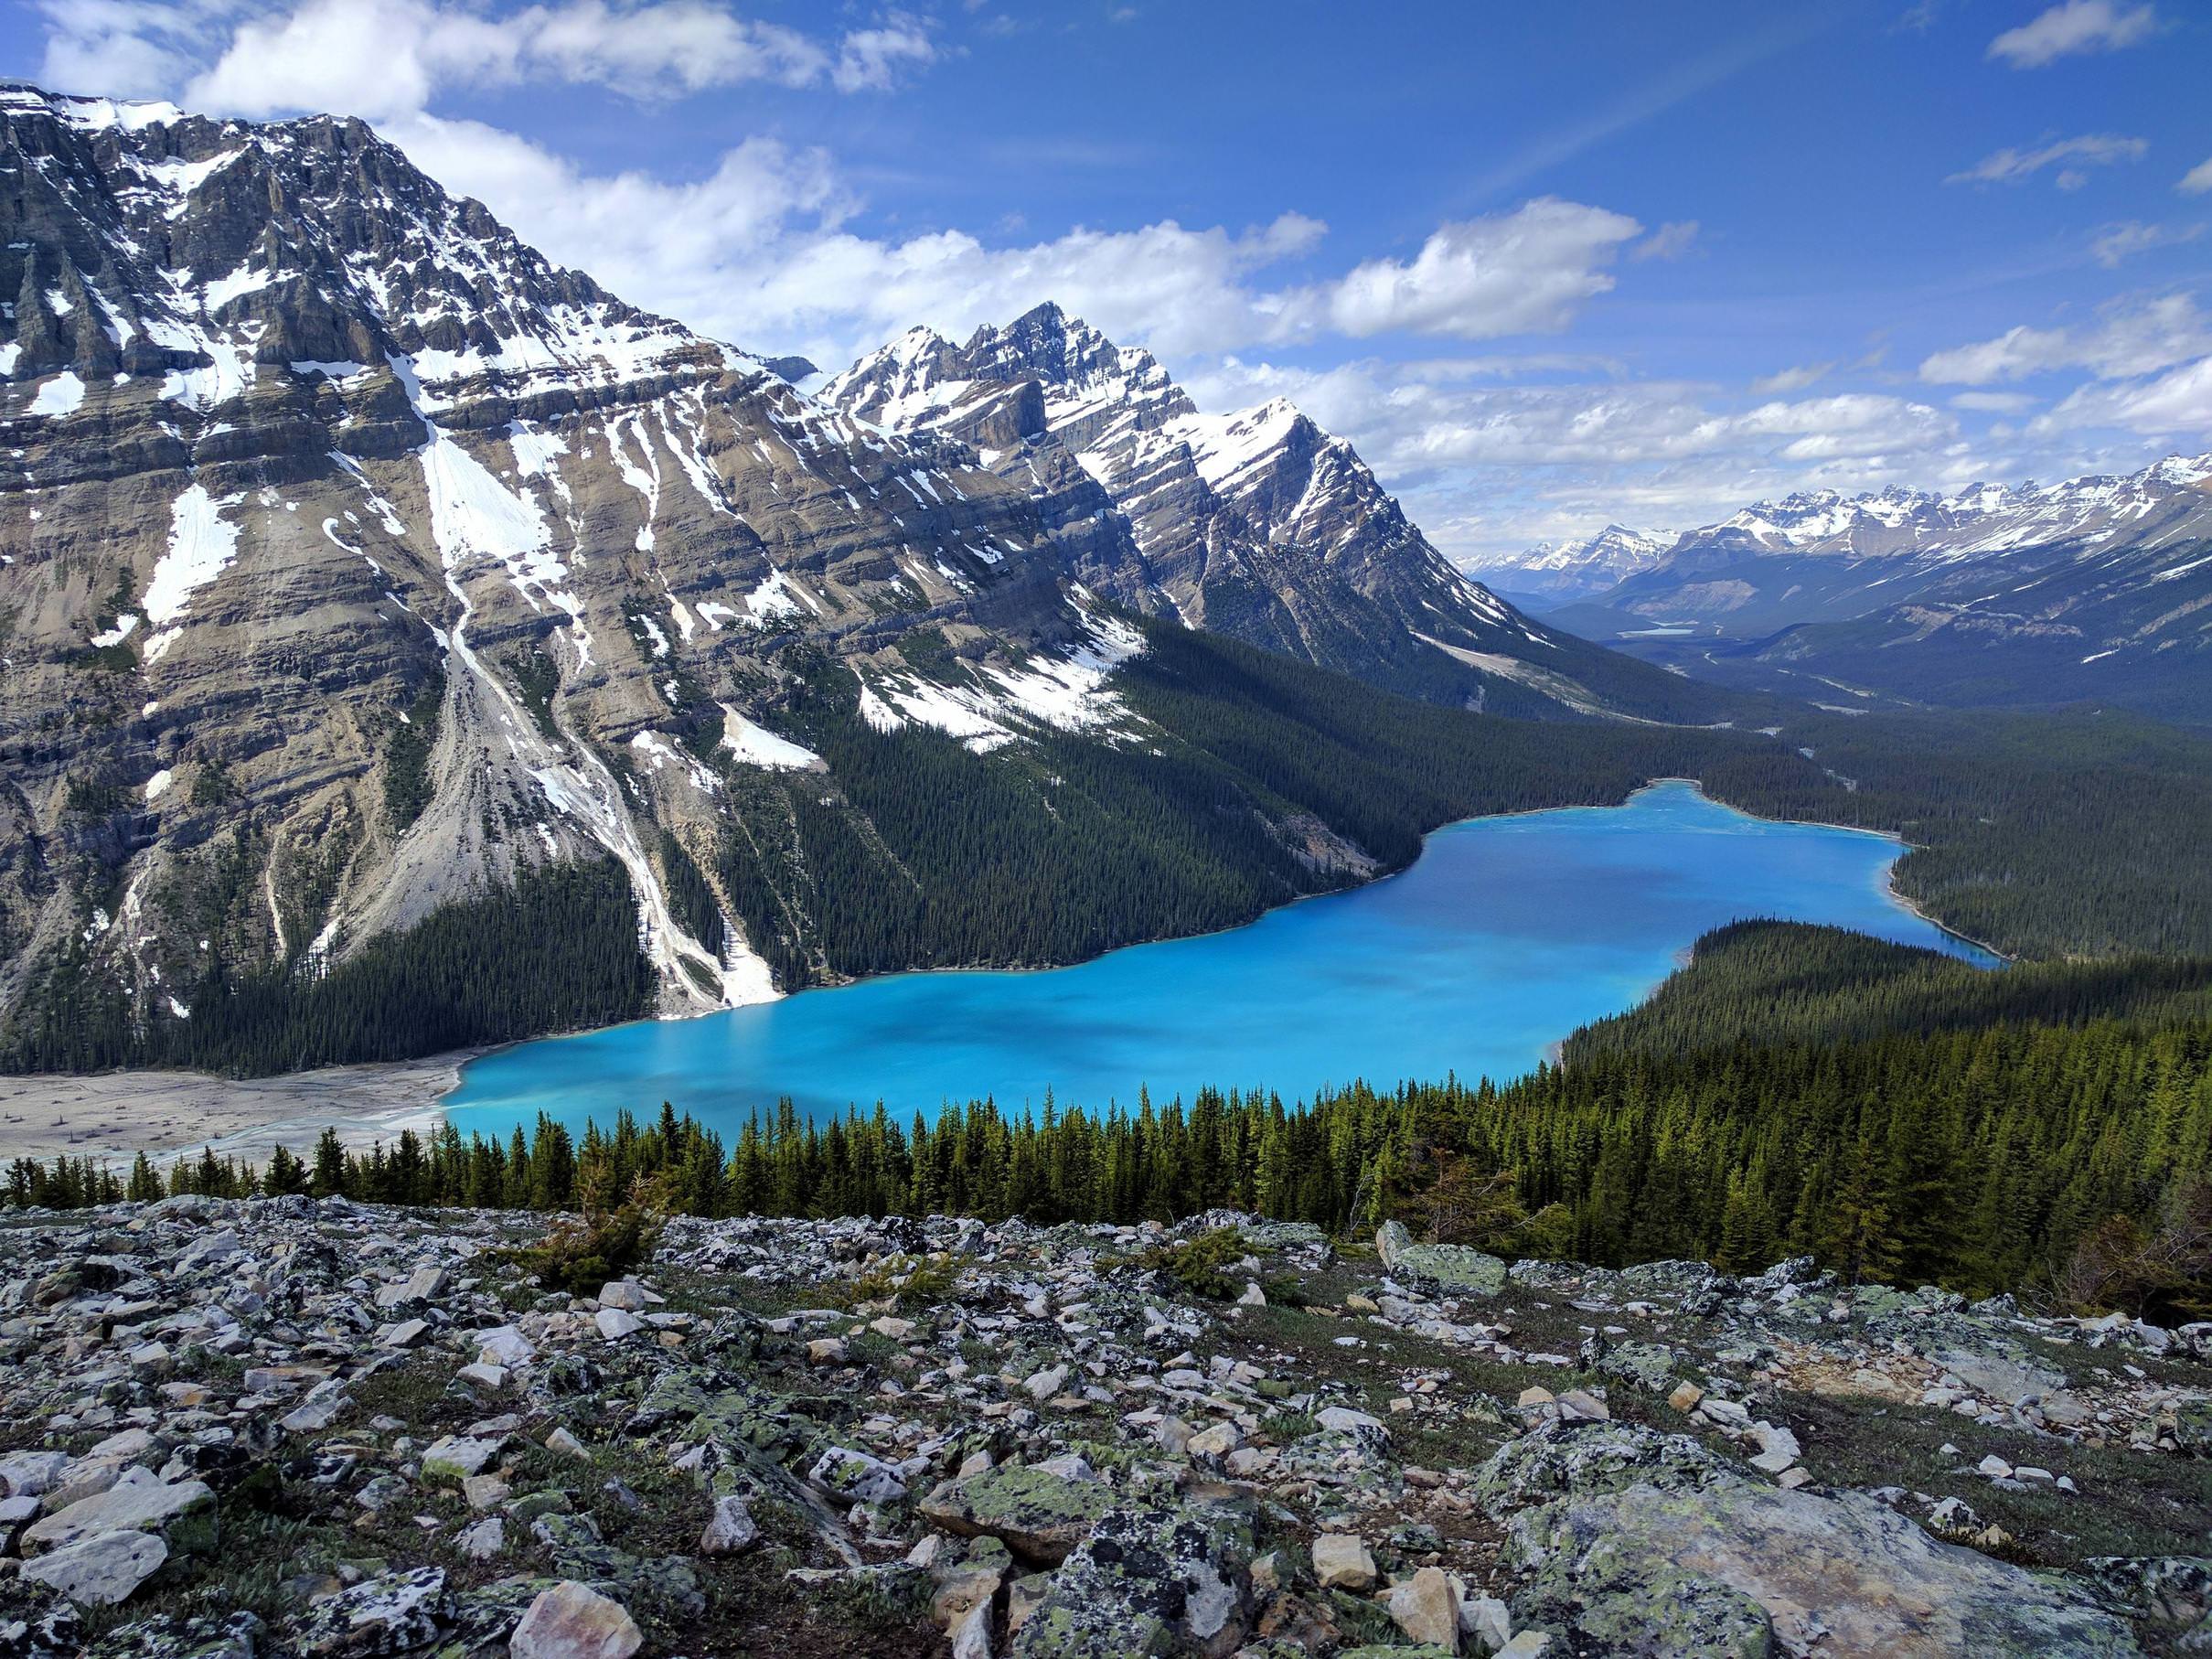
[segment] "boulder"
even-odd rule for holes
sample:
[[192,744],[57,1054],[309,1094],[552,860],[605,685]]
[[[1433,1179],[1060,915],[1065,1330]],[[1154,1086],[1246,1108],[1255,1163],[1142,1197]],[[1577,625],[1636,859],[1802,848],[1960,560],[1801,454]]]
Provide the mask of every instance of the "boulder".
[[565,1580],[541,1591],[530,1604],[509,1641],[511,1659],[629,1659],[644,1643],[642,1632],[622,1604],[575,1580]]
[[1376,1250],[1394,1277],[1413,1282],[1441,1296],[1494,1296],[1504,1289],[1508,1275],[1507,1264],[1501,1258],[1466,1247],[1417,1244],[1401,1223],[1386,1221],[1376,1235]]
[[997,1537],[1025,1560],[1052,1566],[1063,1560],[1117,1504],[1115,1490],[1097,1479],[1073,1479],[1029,1466],[1008,1464],[941,1484],[920,1502],[920,1514],[937,1525],[962,1536],[988,1536]]
[[1547,1429],[1500,1450],[1479,1482],[1501,1506],[1529,1503],[1514,1518],[1503,1557],[1525,1579],[1512,1604],[1517,1623],[1567,1629],[1598,1650],[1691,1655],[1766,1655],[1775,1643],[1796,1653],[1824,1640],[1831,1651],[1927,1659],[1962,1654],[2056,1653],[2089,1659],[2138,1653],[2128,1628],[2070,1585],[1940,1541],[1869,1495],[1849,1493],[1831,1497],[1753,1482],[1686,1454],[1674,1438],[1617,1423],[1563,1440]]
[[1337,1589],[1362,1591],[1373,1585],[1377,1575],[1375,1563],[1364,1541],[1353,1535],[1323,1534],[1315,1538],[1311,1547],[1311,1557],[1317,1579],[1323,1589]]
[[1388,1605],[1390,1615],[1409,1641],[1438,1648],[1448,1654],[1457,1654],[1460,1632],[1459,1598],[1448,1576],[1438,1568],[1426,1566],[1391,1589]]
[[59,1548],[98,1533],[162,1529],[182,1515],[214,1504],[214,1493],[207,1484],[194,1480],[166,1484],[149,1470],[131,1469],[106,1490],[69,1504],[29,1525],[22,1536],[27,1550]]
[[52,1587],[80,1606],[111,1606],[125,1600],[168,1559],[168,1547],[158,1535],[141,1531],[110,1531],[88,1535],[22,1565],[23,1578]]

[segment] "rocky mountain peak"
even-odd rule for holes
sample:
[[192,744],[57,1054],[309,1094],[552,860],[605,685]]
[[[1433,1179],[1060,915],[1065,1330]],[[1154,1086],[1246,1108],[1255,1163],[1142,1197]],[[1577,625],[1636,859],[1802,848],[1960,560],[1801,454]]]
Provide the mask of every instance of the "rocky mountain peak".
[[1202,412],[1150,351],[1121,344],[1049,302],[1003,325],[979,327],[958,348],[930,329],[913,330],[856,363],[825,388],[825,401],[891,430],[950,436],[974,444],[987,466],[1041,493],[1084,581],[1125,605],[1218,630],[1402,689],[1477,701],[1536,693],[1541,703],[1594,709],[1604,700],[1557,672],[1569,648],[1452,567],[1424,537],[1350,443],[1325,431],[1285,397],[1225,413]]

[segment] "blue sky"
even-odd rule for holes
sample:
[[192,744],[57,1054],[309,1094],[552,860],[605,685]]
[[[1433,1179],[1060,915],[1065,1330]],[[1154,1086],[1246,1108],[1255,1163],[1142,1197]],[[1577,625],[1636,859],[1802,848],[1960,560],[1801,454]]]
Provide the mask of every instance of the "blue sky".
[[1607,522],[1679,529],[1795,487],[1933,487],[2130,466],[2212,441],[2212,10],[2171,0],[1875,0],[1349,6],[1329,4],[946,5],[903,10],[689,0],[0,0],[8,21],[0,69],[61,91],[169,97],[192,108],[255,118],[320,110],[363,114],[454,188],[478,196],[531,241],[637,302],[763,352],[803,351],[830,369],[915,322],[956,334],[1053,297],[1127,343],[1149,343],[1212,409],[1284,394],[1353,440],[1446,551],[1472,559]]

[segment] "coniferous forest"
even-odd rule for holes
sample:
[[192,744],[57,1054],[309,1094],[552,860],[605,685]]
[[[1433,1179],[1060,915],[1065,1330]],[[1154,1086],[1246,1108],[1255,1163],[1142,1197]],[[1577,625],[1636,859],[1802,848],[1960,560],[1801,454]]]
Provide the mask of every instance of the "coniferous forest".
[[328,1135],[311,1161],[282,1155],[262,1171],[207,1154],[163,1172],[143,1158],[127,1179],[76,1163],[13,1166],[11,1196],[58,1206],[169,1192],[305,1192],[402,1204],[605,1212],[648,1184],[658,1205],[695,1215],[958,1214],[1054,1223],[1179,1218],[1224,1205],[1356,1234],[1396,1215],[1428,1236],[1512,1254],[1617,1266],[1660,1258],[1704,1258],[1738,1271],[1807,1253],[1854,1280],[1940,1284],[2203,1316],[2212,1297],[2212,962],[2035,966],[1998,976],[1829,929],[1759,925],[1723,930],[1648,1008],[1576,1034],[1560,1065],[1514,1083],[1358,1084],[1297,1103],[1267,1091],[1206,1087],[1163,1104],[1013,1113],[981,1100],[899,1124],[879,1108],[812,1123],[783,1101],[724,1139],[665,1103],[657,1116],[572,1131],[547,1118],[504,1139],[442,1132],[352,1154]]

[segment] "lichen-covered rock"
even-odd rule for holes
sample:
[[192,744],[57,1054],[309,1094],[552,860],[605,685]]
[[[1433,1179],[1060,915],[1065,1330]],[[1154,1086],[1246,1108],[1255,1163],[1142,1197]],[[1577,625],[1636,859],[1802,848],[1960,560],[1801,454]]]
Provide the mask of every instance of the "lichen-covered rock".
[[1586,1340],[1578,1352],[1585,1365],[1607,1376],[1624,1381],[1647,1393],[1664,1396],[1675,1387],[1680,1357],[1674,1350],[1662,1343],[1636,1342],[1613,1344],[1599,1335]]
[[1507,1264],[1501,1258],[1466,1247],[1417,1244],[1402,1224],[1393,1221],[1384,1223],[1375,1236],[1378,1253],[1393,1275],[1422,1285],[1444,1296],[1494,1296],[1504,1289],[1508,1276]]
[[940,1485],[920,1501],[920,1513],[935,1524],[960,1536],[989,1535],[1026,1559],[1048,1565],[1062,1562],[1118,1504],[1116,1489],[1100,1480],[1077,1478],[1021,1464],[998,1467]]
[[808,1470],[808,1481],[824,1492],[847,1502],[888,1503],[905,1497],[907,1489],[895,1468],[871,1455],[844,1447],[827,1447]]
[[376,1659],[425,1646],[451,1628],[454,1607],[443,1568],[427,1567],[375,1577],[315,1604],[293,1630],[290,1643],[305,1659]]
[[84,1622],[76,1608],[59,1591],[37,1583],[0,1579],[0,1659],[59,1659],[81,1652]]
[[2212,1556],[2171,1556],[2143,1557],[2095,1557],[2084,1563],[2082,1570],[2101,1600],[2125,1616],[2185,1626],[2200,1624],[2212,1616]]
[[1251,1556],[1249,1524],[1227,1511],[1208,1508],[1178,1510],[1117,1509],[1106,1515],[1054,1572],[1051,1589],[1017,1635],[1012,1650],[1015,1659],[1117,1659],[1117,1655],[1162,1654],[1176,1650],[1226,1654],[1241,1640],[1245,1600],[1237,1576]]
[[1630,1424],[1561,1419],[1549,1420],[1501,1447],[1477,1473],[1473,1490],[1489,1513],[1501,1517],[1565,1494],[1586,1495],[1639,1485],[1662,1492],[1694,1490],[1725,1474],[1726,1469],[1718,1458],[1687,1435],[1665,1435]]
[[2183,1451],[2200,1457],[2212,1457],[2212,1398],[2202,1397],[2182,1403],[2175,1411],[2174,1436],[2176,1446]]
[[1591,1486],[1521,1514],[1510,1533],[1504,1557],[1525,1579],[1512,1601],[1516,1623],[1558,1626],[1608,1653],[1762,1656],[1774,1640],[1796,1653],[1822,1638],[1833,1651],[1928,1659],[1968,1654],[2030,1654],[2100,1659],[2139,1652],[2128,1628],[2071,1585],[1934,1539],[1908,1520],[1862,1493],[1827,1497],[1780,1489],[1726,1474],[1670,1486],[1619,1480],[1619,1469],[1599,1465]]

